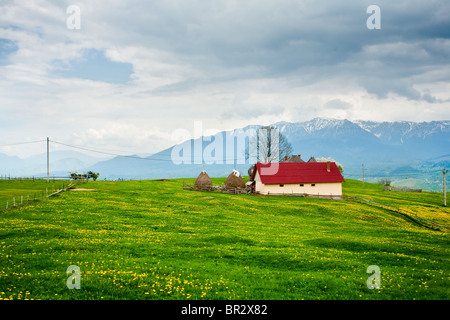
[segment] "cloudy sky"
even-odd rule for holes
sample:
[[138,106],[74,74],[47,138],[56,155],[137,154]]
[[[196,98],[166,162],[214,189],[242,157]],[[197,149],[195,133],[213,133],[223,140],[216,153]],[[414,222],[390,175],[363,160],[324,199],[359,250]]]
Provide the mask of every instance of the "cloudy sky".
[[[173,145],[172,132],[181,128],[193,131],[194,121],[202,121],[203,130],[227,130],[253,124],[268,124],[280,121],[297,122],[319,117],[384,121],[407,120],[417,121],[450,120],[450,1],[373,1],[232,0],[96,1],[0,0],[0,153],[24,155],[45,151],[42,144],[4,146],[13,143],[46,139],[117,153],[152,153]],[[371,14],[366,11],[371,4],[380,7],[380,29],[369,29],[366,23]],[[80,11],[71,11],[74,5]]]

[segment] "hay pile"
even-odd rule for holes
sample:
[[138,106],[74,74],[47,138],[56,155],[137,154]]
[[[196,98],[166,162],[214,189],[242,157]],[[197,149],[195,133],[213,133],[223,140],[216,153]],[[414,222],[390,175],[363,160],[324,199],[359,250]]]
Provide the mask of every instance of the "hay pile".
[[207,171],[202,171],[197,178],[194,184],[194,188],[197,190],[203,190],[212,188],[212,182],[209,176],[206,172]]
[[226,189],[242,188],[246,188],[245,182],[244,180],[238,171],[234,170],[233,171],[227,178],[224,184]]

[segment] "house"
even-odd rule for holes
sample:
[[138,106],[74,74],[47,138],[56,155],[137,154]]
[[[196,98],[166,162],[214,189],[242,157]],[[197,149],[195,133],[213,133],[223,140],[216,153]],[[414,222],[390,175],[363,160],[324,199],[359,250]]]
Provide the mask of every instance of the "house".
[[[282,195],[284,194],[320,196],[335,198],[342,198],[342,182],[345,181],[335,162],[282,162],[278,163],[257,163],[250,179],[253,184],[254,193],[277,195]],[[271,166],[275,169],[278,164],[278,170],[270,170]]]
[[284,161],[285,162],[305,162],[301,157],[300,153],[299,155],[292,155],[289,157],[285,156]]

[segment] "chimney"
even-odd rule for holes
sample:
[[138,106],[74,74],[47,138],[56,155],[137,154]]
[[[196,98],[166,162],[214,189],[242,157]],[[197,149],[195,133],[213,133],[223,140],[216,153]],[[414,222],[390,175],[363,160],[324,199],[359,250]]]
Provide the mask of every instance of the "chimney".
[[287,154],[284,158],[285,161],[287,161],[287,157],[288,159]]
[[298,154],[298,158],[301,158],[301,156],[302,155]]
[[330,166],[330,161],[327,161],[327,172],[330,172],[331,171]]

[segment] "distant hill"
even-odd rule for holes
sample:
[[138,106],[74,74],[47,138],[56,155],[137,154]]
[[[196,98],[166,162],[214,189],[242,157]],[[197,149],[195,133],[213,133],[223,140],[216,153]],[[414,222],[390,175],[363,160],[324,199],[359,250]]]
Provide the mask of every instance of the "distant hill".
[[[38,176],[46,176],[47,172],[47,153],[42,153],[22,159],[15,156],[9,156],[4,154],[0,154],[0,175],[23,177]],[[49,157],[50,161],[51,175],[59,176],[64,175],[68,175],[68,171],[82,171],[100,161],[107,158],[99,158],[75,151],[69,150],[58,150],[56,151],[51,151]]]
[[[344,176],[358,178],[361,174],[361,164],[365,163],[367,176],[378,177],[393,174],[397,176],[408,173],[416,174],[425,168],[426,170],[445,163],[450,157],[443,155],[450,147],[450,121],[416,123],[412,122],[387,122],[355,121],[317,118],[309,121],[296,123],[280,122],[274,124],[287,138],[293,146],[294,154],[300,154],[306,162],[311,156],[318,157],[330,157],[344,165]],[[140,159],[119,157],[101,162],[89,167],[94,171],[102,172],[103,177],[115,179],[120,177],[137,179],[146,178],[196,177],[204,167],[211,176],[227,176],[234,168],[233,164],[194,164],[198,154],[208,154],[209,149],[215,142],[215,138],[204,137],[198,139],[186,141],[182,143],[191,150],[191,164],[173,164],[171,155],[174,148],[180,149],[182,144],[177,145],[145,158]],[[237,159],[236,168],[245,175],[250,166],[248,162],[244,164],[238,163],[244,156],[244,149],[235,147],[233,157]],[[252,125],[246,127],[219,133],[220,137],[229,137],[241,131],[245,132],[250,129],[257,129],[259,125]],[[226,139],[222,140],[223,147],[218,149],[224,155],[220,157],[224,163],[230,160],[227,154]],[[194,155],[195,149],[201,142],[201,151]]]
[[[343,164],[345,177],[357,179],[361,177],[361,167],[364,162],[366,178],[374,178],[392,175],[400,180],[412,177],[418,180],[425,180],[431,178],[433,182],[439,179],[438,169],[450,166],[450,121],[413,122],[405,121],[390,122],[356,121],[316,118],[306,122],[280,122],[272,124],[292,143],[294,154],[299,154],[306,161],[311,157],[330,157]],[[149,156],[134,155],[102,159],[73,151],[55,151],[50,154],[52,174],[66,173],[70,170],[83,171],[91,170],[100,173],[100,179],[155,179],[164,178],[195,177],[204,169],[212,176],[226,176],[235,168],[246,175],[250,165],[248,161],[241,163],[245,156],[245,146],[238,146],[236,142],[231,157],[225,137],[221,142],[213,137],[203,137],[178,144]],[[22,176],[46,174],[46,155],[42,154],[25,159],[21,159],[0,154],[0,174],[9,174]],[[218,137],[238,136],[244,132],[261,127],[258,124],[219,133]],[[172,154],[186,156],[181,150],[183,146],[191,151],[190,164],[174,164]],[[222,160],[223,164],[213,163],[209,165],[208,160]],[[206,164],[202,165],[201,158],[206,154]],[[432,172],[432,176],[426,174],[421,176],[421,172]]]

